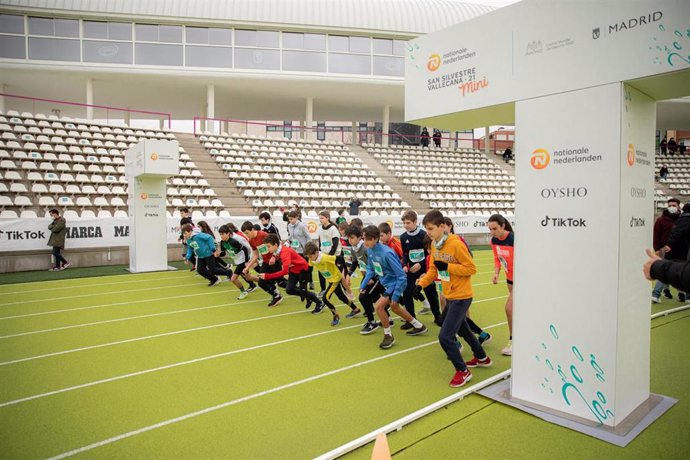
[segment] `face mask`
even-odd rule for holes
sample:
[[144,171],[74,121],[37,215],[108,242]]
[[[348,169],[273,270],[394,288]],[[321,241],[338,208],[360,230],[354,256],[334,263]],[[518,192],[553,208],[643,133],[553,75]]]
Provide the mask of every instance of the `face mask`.
[[435,244],[436,249],[441,249],[448,238],[448,234],[444,234],[442,238],[438,241],[434,241],[434,246]]
[[674,206],[668,206],[667,209],[669,213],[674,214],[678,213],[678,208]]

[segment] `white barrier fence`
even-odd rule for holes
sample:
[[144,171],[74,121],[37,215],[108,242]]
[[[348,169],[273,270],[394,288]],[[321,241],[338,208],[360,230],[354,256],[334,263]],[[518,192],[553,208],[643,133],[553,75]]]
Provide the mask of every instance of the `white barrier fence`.
[[[130,219],[126,218],[111,218],[107,219],[70,219],[67,223],[68,229],[66,243],[66,248],[73,249],[129,246]],[[0,219],[0,252],[8,252],[42,250],[46,248],[50,234],[47,228],[51,220],[47,218],[36,218],[32,219]],[[466,215],[453,218],[455,232],[463,234],[487,234],[487,216]],[[389,223],[393,229],[394,236],[404,232],[400,216],[383,215],[385,216],[369,216],[362,218],[365,225],[372,224],[377,225],[383,222]],[[204,219],[216,233],[219,227],[230,222],[239,228],[247,220],[258,223],[256,215],[226,218],[212,218]],[[180,227],[178,218],[167,218],[166,237],[168,244],[175,244],[179,237]],[[320,225],[318,218],[306,217],[302,219],[315,239]],[[277,217],[274,221],[283,238],[287,237],[286,223]],[[420,225],[423,216],[419,216]]]

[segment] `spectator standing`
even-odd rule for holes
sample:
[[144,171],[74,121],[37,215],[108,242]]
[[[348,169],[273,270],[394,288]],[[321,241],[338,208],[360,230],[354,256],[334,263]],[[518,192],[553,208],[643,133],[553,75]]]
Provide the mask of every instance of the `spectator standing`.
[[668,176],[669,172],[667,167],[664,165],[662,165],[659,171],[659,174],[660,180],[666,180]]
[[[663,211],[662,215],[656,220],[653,229],[653,248],[660,256],[664,256],[670,234],[674,225],[680,214],[679,210],[680,206],[679,200],[675,198],[670,198],[667,202],[667,209]],[[662,290],[667,298],[673,298],[665,283],[657,281],[652,293],[652,302],[659,303]]]
[[672,136],[668,142],[667,148],[668,148],[669,155],[674,155],[677,149],[677,144],[674,138]]
[[660,154],[662,155],[666,155],[667,151],[667,140],[665,136],[661,141],[660,144]]
[[359,208],[362,204],[362,202],[357,197],[353,196],[349,203],[349,214],[350,216],[354,216],[359,215]]
[[421,135],[421,146],[425,148],[429,148],[430,139],[430,135],[426,127],[425,126],[422,130]]
[[67,230],[66,221],[60,214],[59,210],[54,208],[48,212],[53,220],[48,227],[50,234],[48,246],[52,246],[52,254],[55,260],[55,265],[48,271],[59,271],[68,268],[70,264],[61,254],[61,250],[64,249]]
[[441,143],[442,135],[439,129],[434,129],[433,139],[435,148],[439,148],[441,147]]

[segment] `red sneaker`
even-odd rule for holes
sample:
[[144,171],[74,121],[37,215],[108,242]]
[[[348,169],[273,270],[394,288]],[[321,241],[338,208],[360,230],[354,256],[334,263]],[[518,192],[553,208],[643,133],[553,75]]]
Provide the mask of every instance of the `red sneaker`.
[[466,383],[473,377],[469,370],[463,371],[456,371],[456,372],[453,378],[450,382],[449,385],[454,388],[463,386]]
[[487,356],[483,359],[479,359],[475,357],[472,359],[466,362],[467,367],[491,367],[492,363],[491,359]]

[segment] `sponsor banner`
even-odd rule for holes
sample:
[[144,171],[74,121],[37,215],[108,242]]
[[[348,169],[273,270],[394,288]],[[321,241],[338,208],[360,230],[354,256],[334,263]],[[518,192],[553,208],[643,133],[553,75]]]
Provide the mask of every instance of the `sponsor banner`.
[[519,2],[476,18],[408,42],[406,55],[405,115],[406,121],[415,122],[443,115],[612,83],[631,80],[690,68],[690,37],[687,33],[690,2],[669,0],[609,0],[596,2]]
[[[632,358],[639,346],[617,350],[619,286],[619,217],[621,160],[620,155],[621,83],[516,102],[516,120],[521,129],[516,148],[516,211],[520,217],[520,226],[516,236],[519,246],[515,253],[515,304],[513,321],[512,396],[523,401],[607,425],[614,425],[620,415],[616,409],[617,360],[629,351]],[[649,299],[648,293],[639,299]]]
[[[65,249],[98,248],[125,246],[130,246],[130,219],[111,219],[70,219],[67,223],[68,230]],[[48,226],[51,220],[47,218],[35,219],[0,219],[0,252],[30,251],[47,249],[49,235]],[[453,218],[456,233],[465,234],[489,234],[486,224],[488,216],[463,216]],[[241,216],[229,218],[204,218],[217,235],[218,228],[223,224],[232,223],[238,228],[247,220],[259,224],[257,216]],[[365,225],[388,222],[396,236],[404,232],[400,216],[383,216],[361,217]],[[179,218],[165,218],[165,244],[176,244],[180,234]],[[306,217],[302,220],[307,226],[313,238],[318,238],[318,218]],[[283,239],[287,239],[287,225],[279,216],[272,221],[278,228]],[[515,226],[514,220],[510,217],[511,223]],[[419,216],[420,225],[423,216]]]

